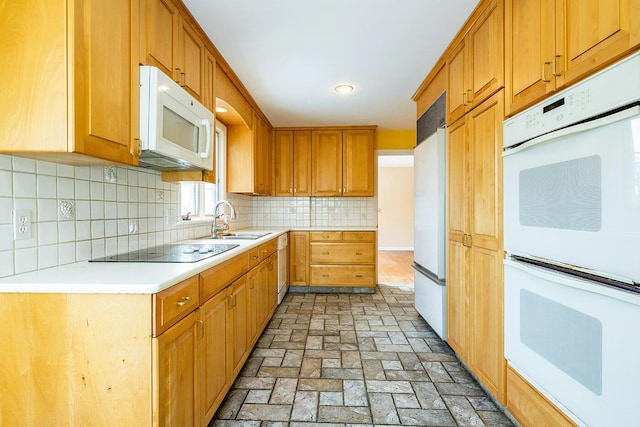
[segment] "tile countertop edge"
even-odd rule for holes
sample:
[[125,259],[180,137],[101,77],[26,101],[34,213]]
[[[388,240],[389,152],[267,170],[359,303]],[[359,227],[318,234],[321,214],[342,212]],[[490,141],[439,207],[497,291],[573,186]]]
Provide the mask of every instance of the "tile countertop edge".
[[[59,293],[154,294],[230,259],[250,249],[290,231],[377,231],[377,227],[306,227],[294,228],[258,227],[233,230],[235,232],[270,232],[271,234],[255,240],[220,240],[220,243],[228,243],[239,244],[239,247],[204,260],[193,263],[148,263],[102,262],[92,263],[85,261],[0,278],[0,293]],[[178,243],[197,242],[197,239],[189,239]]]

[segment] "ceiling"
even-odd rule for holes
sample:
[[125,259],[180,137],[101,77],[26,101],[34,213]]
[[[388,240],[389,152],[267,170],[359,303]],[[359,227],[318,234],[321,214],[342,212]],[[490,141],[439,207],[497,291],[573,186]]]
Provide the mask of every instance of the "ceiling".
[[[411,98],[426,76],[477,4],[479,0],[182,0],[274,126],[323,126],[378,125],[379,129],[398,130],[415,129],[416,107]],[[334,86],[346,82],[356,87],[352,93],[340,95],[334,91]]]

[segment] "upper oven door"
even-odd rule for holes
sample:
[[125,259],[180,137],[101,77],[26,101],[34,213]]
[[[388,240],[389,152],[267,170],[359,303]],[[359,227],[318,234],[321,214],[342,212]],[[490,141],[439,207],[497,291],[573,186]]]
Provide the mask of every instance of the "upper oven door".
[[635,106],[616,113],[541,136],[504,152],[504,247],[508,252],[531,255],[591,269],[613,276],[640,282],[640,210],[640,107]]

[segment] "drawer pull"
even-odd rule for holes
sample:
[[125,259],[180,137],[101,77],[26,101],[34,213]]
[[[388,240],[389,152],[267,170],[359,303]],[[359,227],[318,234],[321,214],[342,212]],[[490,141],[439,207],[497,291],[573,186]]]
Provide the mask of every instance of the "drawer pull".
[[259,259],[259,256],[252,256],[252,259],[255,260]]
[[330,252],[324,252],[321,254],[326,255],[330,255]]
[[192,298],[189,296],[187,296],[182,299],[182,300],[177,302],[177,304],[179,307],[183,307],[184,306],[189,302],[190,302]]
[[322,277],[327,277],[325,278],[331,277],[327,274],[323,274]]
[[323,235],[322,238],[324,239],[328,239],[331,237],[328,235]]
[[356,278],[361,278],[364,276],[362,275],[355,275]]
[[356,255],[363,255],[363,253],[361,252],[356,252]]

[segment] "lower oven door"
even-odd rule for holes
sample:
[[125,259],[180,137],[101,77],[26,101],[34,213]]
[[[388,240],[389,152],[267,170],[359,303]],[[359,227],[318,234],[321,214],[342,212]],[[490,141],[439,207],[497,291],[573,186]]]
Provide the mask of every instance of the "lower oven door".
[[578,424],[590,426],[621,426],[640,425],[640,362],[640,329],[636,327],[640,316],[640,294],[618,290],[564,274],[505,259],[505,320],[505,355],[509,364]]
[[530,255],[588,268],[633,281],[640,282],[640,249],[640,107],[636,106],[601,118],[543,135],[504,152],[504,247],[508,252]]

